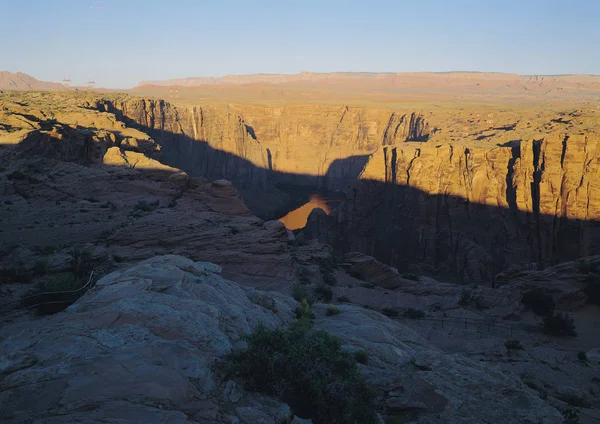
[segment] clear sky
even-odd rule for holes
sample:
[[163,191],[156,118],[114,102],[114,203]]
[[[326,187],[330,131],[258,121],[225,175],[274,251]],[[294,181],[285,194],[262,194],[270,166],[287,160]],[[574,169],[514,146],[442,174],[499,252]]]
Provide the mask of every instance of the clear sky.
[[200,76],[220,76],[230,74],[353,71],[386,72],[431,71],[493,71],[526,74],[600,73],[600,0],[358,0],[161,0],[0,0],[0,70],[25,72],[41,80],[58,81],[68,74],[75,84],[85,84],[92,77],[100,87],[129,88],[144,80]]

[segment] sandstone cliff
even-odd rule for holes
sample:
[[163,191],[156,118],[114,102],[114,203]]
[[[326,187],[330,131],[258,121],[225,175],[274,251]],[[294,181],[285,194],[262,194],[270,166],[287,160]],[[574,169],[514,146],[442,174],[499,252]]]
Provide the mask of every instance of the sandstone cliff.
[[356,179],[365,164],[367,156],[375,151],[379,145],[428,139],[431,127],[419,112],[399,113],[384,109],[360,108],[322,105],[275,107],[227,105],[176,106],[161,100],[140,99],[127,96],[100,100],[93,104],[96,108],[114,113],[126,122],[130,120],[152,136],[163,148],[163,160],[193,175],[200,175],[212,179],[225,178],[233,182],[241,191],[252,210],[260,215],[273,216],[285,209],[290,200],[286,194],[276,189],[274,185],[288,185],[318,189],[343,190]]
[[356,186],[338,212],[329,239],[343,248],[371,253],[398,268],[405,269],[416,263],[424,263],[439,271],[460,276],[466,280],[481,281],[488,279],[496,272],[516,264],[527,264],[534,261],[545,265],[592,254],[600,254],[600,203],[600,139],[596,133],[580,134],[551,134],[540,139],[514,143],[510,146],[482,147],[462,145],[405,144],[382,147],[371,156]]

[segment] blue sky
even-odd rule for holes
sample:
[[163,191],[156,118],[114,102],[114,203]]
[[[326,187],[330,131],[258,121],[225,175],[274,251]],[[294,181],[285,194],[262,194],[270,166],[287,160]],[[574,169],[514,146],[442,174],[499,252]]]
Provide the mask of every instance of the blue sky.
[[99,86],[118,88],[132,87],[142,80],[200,76],[220,76],[230,74],[353,71],[389,72],[430,71],[491,71],[529,74],[600,73],[600,0],[502,0],[413,0],[409,1],[361,0],[288,0],[161,0],[0,0],[0,70],[25,72],[43,80],[58,81],[68,74],[76,84],[94,78]]

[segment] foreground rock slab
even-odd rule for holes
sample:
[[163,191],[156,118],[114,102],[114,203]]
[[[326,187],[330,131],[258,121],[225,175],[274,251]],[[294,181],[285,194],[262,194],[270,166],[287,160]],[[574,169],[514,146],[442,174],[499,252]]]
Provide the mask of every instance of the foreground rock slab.
[[[106,422],[233,423],[279,423],[294,418],[288,406],[272,398],[245,391],[233,381],[222,381],[213,370],[212,363],[235,347],[242,346],[242,336],[261,323],[268,328],[285,327],[292,323],[297,302],[282,293],[261,291],[223,279],[218,266],[173,255],[153,258],[105,276],[83,297],[65,311],[49,318],[8,323],[0,329],[0,420],[10,423]],[[384,411],[414,412],[417,422],[474,423],[561,423],[561,415],[515,377],[458,355],[447,355],[429,345],[409,328],[372,311],[351,305],[340,306],[340,315],[325,316],[326,305],[315,305],[315,326],[340,337],[348,350],[365,349],[370,359],[361,369],[380,396]]]

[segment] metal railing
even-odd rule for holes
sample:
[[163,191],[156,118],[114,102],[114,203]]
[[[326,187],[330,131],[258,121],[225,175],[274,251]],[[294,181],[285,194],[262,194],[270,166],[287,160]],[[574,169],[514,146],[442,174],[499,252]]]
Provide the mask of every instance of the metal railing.
[[[83,291],[82,295],[88,292],[93,284],[93,277],[94,271],[92,271],[88,280],[83,286],[75,290],[61,291],[49,291],[37,293],[2,303],[0,303],[0,309],[4,309],[8,305],[15,303],[22,303],[28,299],[44,296],[56,296],[74,294]],[[23,307],[18,307],[10,311],[0,314],[0,318],[10,315],[17,312],[39,307],[44,305],[72,303],[73,299],[69,300],[46,301]]]

